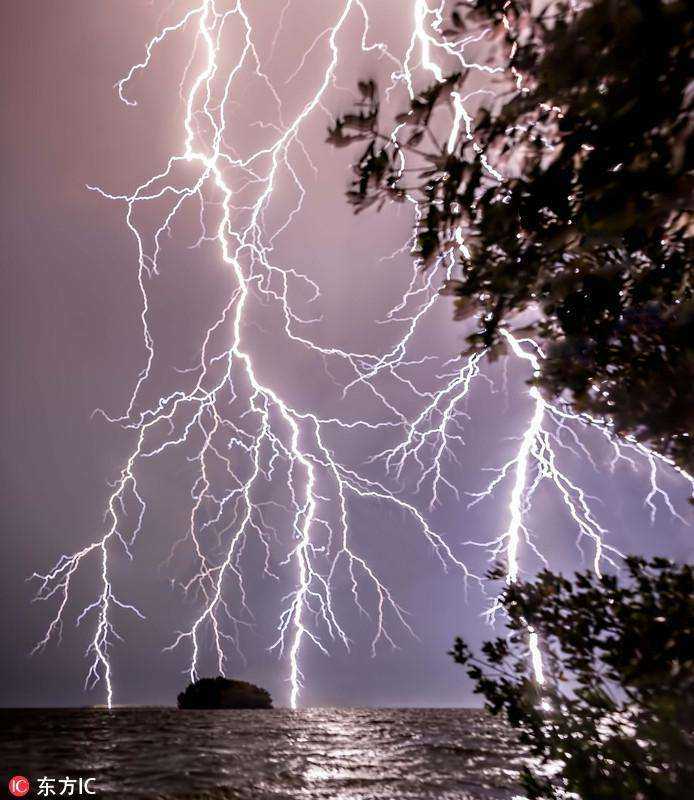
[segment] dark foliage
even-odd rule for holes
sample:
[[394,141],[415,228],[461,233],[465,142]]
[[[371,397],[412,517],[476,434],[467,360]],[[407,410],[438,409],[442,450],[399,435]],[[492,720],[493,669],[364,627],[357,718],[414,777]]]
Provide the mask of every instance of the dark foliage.
[[[577,574],[573,582],[545,570],[531,583],[518,583],[506,588],[501,602],[508,616],[509,637],[483,644],[483,660],[476,659],[462,639],[457,639],[451,655],[464,666],[492,714],[504,713],[540,764],[539,770],[525,770],[524,784],[530,798],[559,798],[562,790],[576,793],[583,800],[684,800],[694,785],[694,578],[691,566],[675,566],[662,558],[648,562],[634,557],[627,559],[629,579],[622,584],[613,576],[596,577],[593,573]],[[528,655],[528,625],[540,638],[546,684],[539,686],[532,679]],[[551,781],[542,772],[543,765],[561,762],[560,772]],[[501,569],[490,577],[502,578]]]
[[[570,400],[577,410],[611,420],[617,432],[634,435],[690,470],[694,464],[694,411],[694,305],[692,281],[692,165],[694,16],[685,0],[593,0],[572,10],[565,1],[539,6],[526,0],[474,0],[456,4],[449,36],[456,39],[481,27],[490,29],[490,53],[502,53],[518,83],[502,89],[500,103],[478,112],[469,137],[463,128],[451,152],[435,139],[436,109],[452,103],[452,91],[463,92],[469,72],[452,74],[417,97],[399,118],[408,132],[398,145],[378,129],[378,95],[372,83],[360,84],[364,98],[359,115],[344,116],[330,132],[330,141],[338,145],[367,142],[348,196],[356,211],[410,194],[420,205],[416,253],[426,266],[458,246],[455,235],[465,241],[459,276],[444,288],[456,297],[457,317],[477,317],[480,327],[468,338],[472,348],[502,349],[497,329],[524,311],[534,312],[533,336],[540,340],[547,356],[535,381],[548,395]],[[409,150],[408,165],[420,164],[416,172],[401,173],[400,150]],[[498,181],[486,165],[504,176]]]
[[244,681],[232,680],[219,676],[215,678],[203,678],[189,684],[184,691],[178,695],[178,708],[183,709],[272,709],[272,698],[266,690]]

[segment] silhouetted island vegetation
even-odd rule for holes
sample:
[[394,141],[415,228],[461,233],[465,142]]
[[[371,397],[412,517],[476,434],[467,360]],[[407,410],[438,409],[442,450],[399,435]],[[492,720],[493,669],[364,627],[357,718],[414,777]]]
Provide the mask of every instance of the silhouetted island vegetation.
[[272,698],[267,690],[244,681],[232,680],[219,676],[215,678],[202,678],[189,684],[184,691],[178,695],[178,709],[272,709]]

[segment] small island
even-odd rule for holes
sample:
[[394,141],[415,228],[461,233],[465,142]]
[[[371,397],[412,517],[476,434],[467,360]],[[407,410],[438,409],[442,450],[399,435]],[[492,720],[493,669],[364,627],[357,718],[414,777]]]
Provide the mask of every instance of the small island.
[[272,709],[272,696],[264,689],[247,682],[236,680],[232,680],[219,676],[215,678],[202,678],[189,684],[184,691],[178,695],[178,709]]

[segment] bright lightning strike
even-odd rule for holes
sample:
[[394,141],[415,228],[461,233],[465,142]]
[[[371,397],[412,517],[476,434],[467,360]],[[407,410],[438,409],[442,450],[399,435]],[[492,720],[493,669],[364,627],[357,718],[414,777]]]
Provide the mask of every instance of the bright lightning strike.
[[[357,501],[383,503],[410,519],[441,564],[465,580],[471,576],[456,547],[431,525],[426,515],[450,495],[459,500],[465,492],[458,468],[472,386],[484,375],[485,353],[475,354],[439,377],[442,387],[424,391],[411,375],[428,360],[410,356],[412,341],[438,299],[432,269],[421,284],[415,274],[402,299],[381,322],[398,329],[396,340],[383,351],[357,352],[319,343],[293,297],[321,298],[316,281],[279,261],[276,242],[301,212],[307,192],[300,167],[316,170],[301,137],[309,120],[326,112],[325,101],[336,84],[342,44],[351,21],[360,26],[359,47],[392,66],[390,93],[401,85],[412,98],[417,73],[444,82],[444,62],[491,75],[503,69],[468,62],[464,50],[487,33],[453,42],[442,37],[443,3],[432,10],[424,0],[412,2],[412,32],[400,58],[384,42],[372,41],[369,11],[362,0],[344,0],[336,9],[331,23],[315,38],[286,82],[307,71],[318,52],[326,51],[324,66],[314,75],[318,87],[292,113],[281,100],[282,86],[271,80],[269,67],[291,8],[285,5],[268,56],[264,56],[244,2],[202,0],[150,38],[142,58],[115,84],[119,99],[128,107],[136,106],[134,80],[151,69],[167,41],[192,41],[182,60],[180,150],[132,192],[116,194],[97,187],[88,187],[124,207],[126,224],[136,244],[145,361],[123,415],[106,417],[135,433],[135,444],[107,500],[105,533],[77,552],[61,555],[49,571],[32,576],[39,581],[37,599],[58,603],[38,650],[61,636],[75,577],[90,559],[98,562],[98,593],[76,616],[77,624],[94,623],[86,685],[104,683],[109,706],[114,702],[113,644],[120,638],[115,624],[118,612],[145,615],[115,592],[112,563],[120,555],[133,560],[148,509],[137,479],[146,464],[167,452],[183,447],[196,471],[187,528],[173,544],[169,564],[183,547],[194,560],[193,574],[177,583],[200,604],[192,625],[176,633],[166,650],[187,648],[190,679],[197,677],[204,648],[210,640],[219,673],[227,672],[230,648],[242,659],[240,631],[252,623],[242,556],[252,538],[265,552],[263,576],[279,582],[278,568],[293,568],[294,584],[285,598],[272,649],[288,660],[289,703],[296,708],[303,684],[302,653],[310,645],[327,655],[334,641],[349,649],[352,639],[338,607],[337,583],[346,574],[349,600],[372,625],[371,653],[383,642],[397,646],[389,622],[415,634],[397,597],[353,542],[350,506]],[[518,579],[524,546],[544,558],[526,523],[537,487],[544,481],[551,483],[577,529],[580,544],[589,541],[595,570],[619,557],[593,507],[594,500],[558,466],[557,453],[564,450],[593,460],[579,433],[596,426],[613,448],[613,462],[645,459],[651,480],[645,503],[652,517],[659,501],[678,517],[674,504],[658,481],[659,471],[673,466],[635,441],[617,442],[604,425],[549,403],[532,387],[533,412],[515,454],[471,500],[474,505],[509,488],[507,529],[485,545],[493,558],[504,555],[509,583]],[[180,386],[147,404],[144,393],[152,384],[157,353],[151,320],[150,286],[159,274],[164,238],[188,209],[196,209],[200,232],[194,246],[213,245],[233,284],[217,319],[203,334],[196,367],[180,372]],[[287,345],[296,346],[326,367],[333,364],[350,376],[341,383],[343,398],[359,388],[367,391],[385,417],[375,421],[324,416],[297,405],[263,373],[253,349],[253,307],[257,301],[272,309]],[[255,125],[261,145],[249,151],[237,135],[232,110],[249,75],[272,100],[276,120]],[[367,467],[383,466],[381,480],[339,458],[331,441],[347,431],[355,435],[396,434],[399,441],[369,457]],[[471,137],[472,118],[465,105],[473,96],[492,92],[481,88],[467,96],[451,90],[453,121],[445,139],[450,153],[461,136]],[[536,372],[542,355],[533,343],[504,332],[511,356]],[[428,497],[426,511],[403,497],[407,469],[417,473],[413,494]],[[537,635],[530,631],[530,646],[536,677],[541,681],[542,665]],[[421,404],[419,413],[405,413],[393,387]],[[449,278],[455,266],[452,250],[441,262]],[[463,257],[467,249],[459,230],[452,236]],[[488,173],[498,181],[503,177],[478,153]],[[146,208],[159,217],[153,228],[144,222]],[[282,198],[287,183],[293,196],[288,208]],[[284,490],[267,500],[268,485]]]

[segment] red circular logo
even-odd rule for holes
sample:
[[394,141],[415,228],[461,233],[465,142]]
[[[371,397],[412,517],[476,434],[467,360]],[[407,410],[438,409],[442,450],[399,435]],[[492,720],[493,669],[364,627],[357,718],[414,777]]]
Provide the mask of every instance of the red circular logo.
[[29,780],[25,776],[18,775],[11,778],[9,782],[9,790],[11,794],[16,797],[22,797],[28,794],[30,790]]

